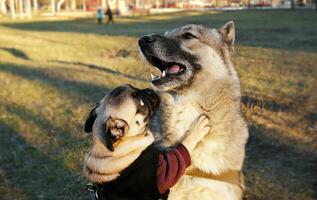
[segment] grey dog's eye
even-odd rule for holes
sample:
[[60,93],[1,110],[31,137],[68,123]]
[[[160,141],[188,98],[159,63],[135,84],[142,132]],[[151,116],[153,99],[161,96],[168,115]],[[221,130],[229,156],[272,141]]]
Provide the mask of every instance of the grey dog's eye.
[[139,121],[136,121],[136,124],[139,125],[140,125]]
[[185,33],[181,36],[185,39],[189,39],[198,38],[196,36],[188,32]]

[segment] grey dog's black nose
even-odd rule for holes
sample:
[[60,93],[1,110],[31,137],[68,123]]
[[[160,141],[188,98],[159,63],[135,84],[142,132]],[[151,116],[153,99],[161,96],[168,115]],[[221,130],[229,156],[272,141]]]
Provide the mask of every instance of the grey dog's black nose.
[[145,41],[143,42],[149,43],[154,42],[155,39],[154,38],[152,35],[147,35],[143,37],[140,39]]
[[152,43],[156,41],[158,37],[158,36],[154,34],[152,35],[147,35],[140,38],[138,42],[141,47],[142,43],[143,45],[146,44]]

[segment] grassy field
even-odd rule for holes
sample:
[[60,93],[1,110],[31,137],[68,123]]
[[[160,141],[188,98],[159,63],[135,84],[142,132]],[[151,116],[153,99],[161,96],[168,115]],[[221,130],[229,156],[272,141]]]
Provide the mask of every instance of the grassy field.
[[242,108],[249,125],[250,139],[247,148],[245,167],[247,189],[245,195],[245,199],[285,200],[290,199],[302,200],[317,199],[316,190],[317,165],[316,167],[317,133],[317,11],[245,11],[217,12],[189,12],[156,16],[137,17],[116,19],[118,24],[98,26],[93,19],[60,20],[34,19],[30,21],[11,21],[3,17],[0,21],[0,199],[9,200],[32,199],[89,199],[85,187],[86,182],[81,175],[83,156],[89,145],[89,137],[82,130],[84,120],[89,110],[109,89],[124,83],[131,83],[139,87],[147,87],[151,68],[139,58],[137,46],[137,38],[144,34],[164,31],[184,24],[193,23],[203,24],[212,27],[219,27],[228,20],[235,20],[237,28],[237,45],[234,60],[241,79],[243,98]]

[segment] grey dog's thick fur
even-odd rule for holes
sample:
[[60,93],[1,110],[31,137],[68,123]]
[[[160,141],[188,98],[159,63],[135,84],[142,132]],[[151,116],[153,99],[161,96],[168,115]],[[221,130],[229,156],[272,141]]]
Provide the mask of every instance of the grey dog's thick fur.
[[140,48],[143,55],[153,66],[158,64],[153,61],[153,56],[166,63],[175,63],[185,66],[187,70],[175,78],[168,76],[152,82],[154,86],[161,91],[162,103],[161,109],[162,127],[160,142],[161,148],[166,148],[180,142],[189,126],[196,117],[204,113],[209,117],[212,127],[209,133],[197,146],[192,154],[192,163],[185,176],[172,188],[169,196],[169,200],[190,200],[194,199],[203,200],[242,199],[243,190],[242,169],[245,153],[245,147],[248,136],[247,126],[240,112],[240,85],[238,77],[231,60],[231,55],[234,49],[235,29],[232,20],[219,29],[211,29],[198,25],[189,25],[167,32],[163,35],[154,35],[155,41],[150,44],[141,43]]

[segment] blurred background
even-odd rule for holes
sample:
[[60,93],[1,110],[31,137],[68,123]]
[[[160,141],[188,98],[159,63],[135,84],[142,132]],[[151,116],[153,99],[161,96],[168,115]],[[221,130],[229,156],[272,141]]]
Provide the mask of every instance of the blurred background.
[[[89,199],[85,180],[81,173],[83,157],[90,144],[90,136],[83,132],[83,124],[91,108],[105,95],[108,90],[121,84],[130,83],[138,87],[149,87],[150,72],[154,70],[139,57],[137,39],[144,34],[159,33],[190,23],[201,24],[211,28],[219,28],[227,21],[234,20],[236,24],[236,49],[233,59],[241,81],[243,114],[248,123],[250,133],[244,170],[246,178],[246,186],[245,199],[282,200],[310,200],[317,199],[317,152],[317,18],[316,3],[312,0],[119,0],[0,0],[0,193],[0,199],[8,200],[59,199]],[[106,24],[107,17],[105,13],[108,7],[112,10],[115,24]],[[102,10],[102,23],[97,24],[98,10]]]
[[145,14],[153,14],[174,12],[188,10],[231,10],[256,9],[297,9],[317,9],[316,0],[0,0],[0,10],[3,15],[9,15],[13,18],[18,16],[21,18],[28,17],[30,18],[33,14],[48,16],[91,16],[99,6],[104,9],[109,6],[117,16],[127,16]]

